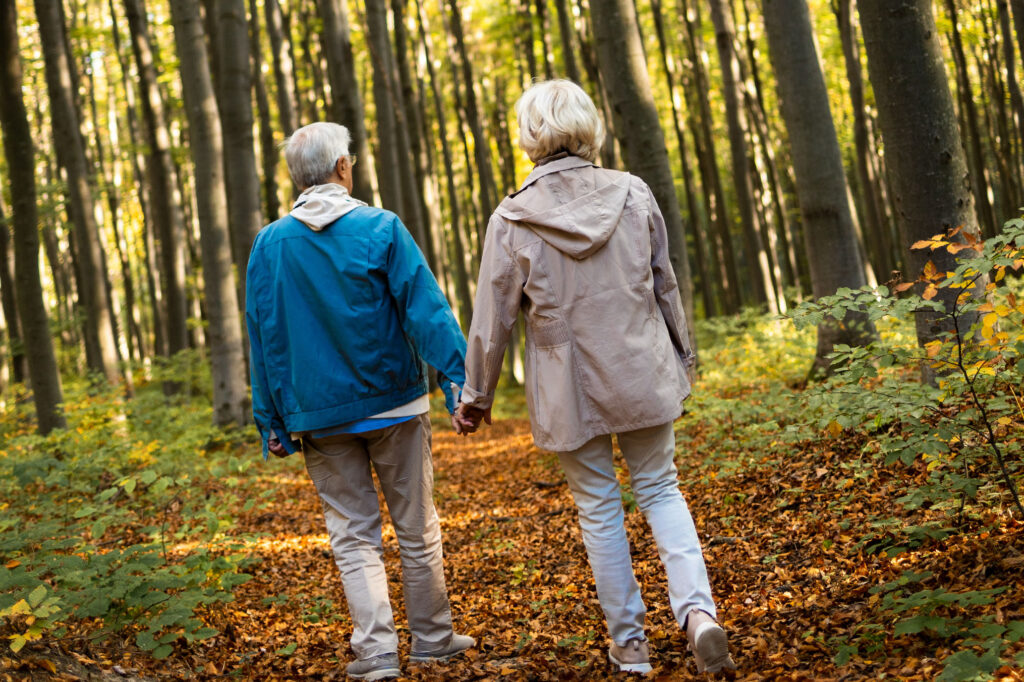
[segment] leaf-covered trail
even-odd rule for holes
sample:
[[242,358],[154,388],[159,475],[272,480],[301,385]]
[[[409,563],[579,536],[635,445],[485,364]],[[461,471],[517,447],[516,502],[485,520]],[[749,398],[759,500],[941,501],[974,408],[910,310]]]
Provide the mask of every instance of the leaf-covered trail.
[[[721,619],[730,632],[741,679],[857,679],[888,674],[903,679],[932,679],[942,667],[928,653],[927,635],[880,638],[878,653],[835,666],[835,639],[868,618],[877,598],[868,593],[873,585],[895,579],[915,561],[913,554],[890,559],[853,550],[852,546],[867,530],[867,514],[893,510],[893,486],[884,469],[859,478],[844,470],[837,440],[793,454],[782,466],[766,458],[725,477],[700,464],[695,444],[708,437],[699,421],[680,426],[678,459],[684,491],[702,537]],[[606,661],[606,633],[580,537],[572,499],[554,457],[534,448],[526,420],[498,420],[471,438],[460,438],[436,423],[434,439],[436,498],[444,535],[446,571],[457,628],[478,638],[478,648],[444,666],[404,666],[409,679],[589,680],[615,678]],[[268,533],[254,551],[262,557],[249,582],[236,589],[236,601],[206,614],[220,635],[162,661],[132,662],[154,677],[214,679],[228,674],[245,679],[344,679],[350,626],[337,572],[329,552],[318,501],[297,457],[270,476],[253,467],[252,495],[271,489],[267,506],[240,513],[241,530]],[[949,539],[922,561],[952,589],[979,589],[1021,581],[1022,525],[1011,522],[1000,531]],[[669,611],[661,563],[640,511],[632,510],[627,517],[635,567],[648,607],[648,628],[656,679],[689,679],[696,669]],[[393,532],[385,525],[386,560],[405,654],[409,651],[400,597],[399,558]],[[1021,585],[1017,584],[986,609],[997,608],[1007,620],[1024,617]]]

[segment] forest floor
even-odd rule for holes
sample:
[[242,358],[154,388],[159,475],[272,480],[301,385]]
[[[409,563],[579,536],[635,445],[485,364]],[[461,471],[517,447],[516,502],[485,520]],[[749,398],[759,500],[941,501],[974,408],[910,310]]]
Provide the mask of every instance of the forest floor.
[[[857,458],[855,444],[827,437],[789,454],[732,453],[732,468],[706,459],[707,448],[728,447],[714,424],[689,415],[676,424],[681,485],[700,532],[721,621],[729,632],[739,679],[935,679],[949,650],[928,633],[892,636],[893,608],[881,611],[886,593],[871,588],[896,583],[907,570],[933,573],[931,580],[952,592],[1005,588],[996,597],[974,608],[1002,622],[1024,618],[1024,525],[994,511],[965,525],[958,532],[893,556],[865,552],[863,537],[885,538],[869,520],[901,513],[892,499],[904,485],[889,468],[850,466]],[[534,447],[525,418],[499,419],[470,438],[460,438],[435,420],[434,449],[437,505],[444,535],[446,573],[457,630],[477,637],[476,648],[444,665],[403,665],[407,680],[623,680],[607,664],[606,631],[580,535],[574,505],[555,457]],[[235,601],[210,608],[203,618],[221,633],[157,661],[137,651],[128,636],[72,651],[32,644],[22,651],[13,679],[46,676],[62,679],[343,679],[351,627],[316,495],[297,457],[250,468],[249,495],[267,494],[265,502],[237,516],[237,531],[262,536],[250,549],[261,561],[248,569],[254,578],[235,589]],[[646,600],[655,680],[696,678],[696,668],[669,610],[663,568],[641,513],[636,509],[621,471],[635,570]],[[393,531],[385,524],[385,556],[405,660],[409,645],[401,596],[399,557]],[[996,677],[1022,680],[1021,671],[1002,667]],[[839,667],[835,654],[851,642],[857,645]],[[214,481],[207,494],[219,494]]]

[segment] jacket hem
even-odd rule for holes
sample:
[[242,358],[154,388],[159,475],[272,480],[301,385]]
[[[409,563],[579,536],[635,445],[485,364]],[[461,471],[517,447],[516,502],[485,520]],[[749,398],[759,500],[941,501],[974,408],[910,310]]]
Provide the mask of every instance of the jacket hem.
[[583,431],[579,437],[566,443],[560,443],[538,438],[536,432],[533,433],[534,442],[539,448],[553,452],[566,453],[576,450],[592,439],[601,436],[622,433],[656,426],[675,421],[683,414],[681,403],[688,395],[680,400],[680,405],[673,413],[665,414],[649,419],[625,424],[611,425],[603,425],[599,427]]

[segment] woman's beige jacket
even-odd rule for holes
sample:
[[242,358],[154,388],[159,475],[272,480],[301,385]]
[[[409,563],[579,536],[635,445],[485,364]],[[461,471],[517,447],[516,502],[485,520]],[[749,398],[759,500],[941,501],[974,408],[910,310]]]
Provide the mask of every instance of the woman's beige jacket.
[[525,320],[526,393],[534,440],[539,447],[555,451],[572,451],[597,435],[630,431],[672,421],[681,414],[681,403],[691,392],[686,370],[694,361],[677,283],[669,259],[665,221],[650,190],[642,180],[627,173],[603,169],[575,156],[561,156],[537,166],[517,192],[503,200],[490,219],[484,244],[473,318],[468,338],[466,378],[461,401],[484,410],[491,406],[510,332],[521,309]]

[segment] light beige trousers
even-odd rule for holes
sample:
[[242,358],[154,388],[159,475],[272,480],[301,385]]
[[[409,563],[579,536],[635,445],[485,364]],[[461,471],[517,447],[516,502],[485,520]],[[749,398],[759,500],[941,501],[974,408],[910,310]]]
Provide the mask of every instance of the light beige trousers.
[[376,472],[397,536],[401,558],[403,591],[414,653],[432,653],[446,648],[452,639],[452,622],[443,569],[443,556],[439,520],[433,502],[433,477],[430,422],[425,414],[405,422],[369,432],[303,439],[304,463],[321,499],[333,554],[340,573],[353,624],[351,646],[358,659],[399,651],[383,559],[380,506],[370,467]]
[[[574,451],[557,453],[577,505],[584,544],[595,579],[596,588],[612,640],[622,647],[632,638],[644,638],[645,606],[632,567],[629,543],[624,524],[624,512],[620,486],[614,467],[611,435],[596,437]],[[618,443],[628,466],[633,494],[651,529],[667,576],[670,605],[678,623],[683,628],[690,610],[699,609],[715,618],[716,612],[701,547],[693,520],[680,490],[674,461],[675,441],[672,422],[663,425],[617,434]]]

